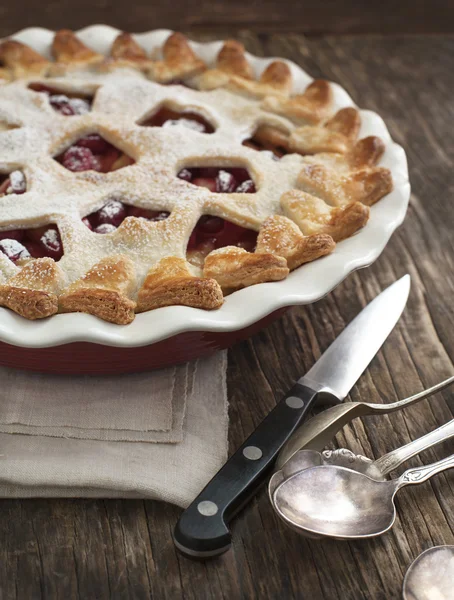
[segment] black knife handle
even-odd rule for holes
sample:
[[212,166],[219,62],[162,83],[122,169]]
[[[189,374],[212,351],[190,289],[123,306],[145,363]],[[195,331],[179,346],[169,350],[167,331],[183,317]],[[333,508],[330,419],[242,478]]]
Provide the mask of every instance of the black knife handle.
[[239,511],[248,498],[256,491],[273,465],[281,448],[307,415],[317,396],[317,391],[300,384],[296,384],[260,424],[257,428],[207,485],[200,494],[182,514],[174,529],[174,541],[177,548],[183,553],[193,558],[207,558],[217,556],[228,550],[231,543],[231,536],[228,525],[234,514]]

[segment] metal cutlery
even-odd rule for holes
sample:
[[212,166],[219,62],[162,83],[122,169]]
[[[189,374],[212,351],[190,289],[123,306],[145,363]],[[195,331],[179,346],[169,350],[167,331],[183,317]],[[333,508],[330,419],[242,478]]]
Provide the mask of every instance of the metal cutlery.
[[295,453],[301,449],[307,449],[322,450],[346,424],[357,417],[391,413],[408,407],[422,400],[427,398],[449,386],[454,382],[454,375],[434,386],[405,399],[389,404],[378,404],[362,402],[345,403],[328,408],[306,422],[297,429],[282,449],[276,462],[276,468],[279,469]]
[[377,481],[361,473],[339,466],[319,466],[300,471],[284,481],[278,486],[273,495],[273,503],[280,517],[289,525],[303,535],[344,539],[364,539],[374,537],[385,533],[393,526],[396,515],[394,498],[398,490],[408,485],[418,484],[445,470],[454,467],[454,454],[447,458],[429,465],[405,471],[399,478],[388,481]]
[[233,517],[257,490],[272,469],[278,453],[293,433],[307,417],[309,411],[318,399],[334,402],[342,401],[378,351],[398,320],[405,306],[409,294],[410,279],[407,275],[392,285],[373,300],[346,328],[324,353],[306,375],[300,378],[245,442],[240,447],[182,514],[174,529],[174,543],[181,552],[192,558],[207,558],[219,555],[230,548],[231,536],[228,526]]
[[449,439],[454,436],[454,419],[448,423],[417,439],[392,451],[373,461],[362,455],[357,455],[345,448],[333,450],[327,450],[321,453],[315,450],[305,449],[297,451],[271,478],[268,486],[270,499],[278,485],[297,472],[312,467],[324,465],[342,466],[364,474],[379,481],[384,481],[387,474],[399,467],[402,463],[423,451],[431,447]]
[[429,549],[420,554],[411,565],[407,571],[403,585],[403,600],[452,600],[454,593],[454,546],[437,546]]

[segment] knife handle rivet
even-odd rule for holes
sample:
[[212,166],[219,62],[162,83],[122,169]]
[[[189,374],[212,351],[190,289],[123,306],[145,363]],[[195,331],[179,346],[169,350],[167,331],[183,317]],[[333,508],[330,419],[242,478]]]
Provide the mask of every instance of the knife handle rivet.
[[263,455],[263,453],[261,449],[255,446],[248,446],[243,449],[243,454],[247,459],[252,460],[259,460]]
[[286,403],[290,408],[297,409],[301,409],[304,405],[304,401],[297,397],[293,396],[286,398]]
[[201,501],[197,506],[197,508],[198,512],[204,516],[214,516],[218,511],[218,505],[211,501]]

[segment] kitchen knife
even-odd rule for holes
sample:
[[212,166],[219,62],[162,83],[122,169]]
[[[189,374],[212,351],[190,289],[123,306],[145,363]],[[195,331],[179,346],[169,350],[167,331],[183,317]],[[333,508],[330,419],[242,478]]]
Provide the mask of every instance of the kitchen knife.
[[256,491],[271,470],[281,448],[307,416],[316,401],[342,402],[384,342],[397,322],[406,304],[410,287],[410,276],[406,275],[386,289],[367,305],[328,348],[314,365],[290,390],[218,472],[181,516],[175,527],[174,542],[177,548],[187,556],[200,559],[214,557],[228,550],[231,543],[231,535],[227,524]]

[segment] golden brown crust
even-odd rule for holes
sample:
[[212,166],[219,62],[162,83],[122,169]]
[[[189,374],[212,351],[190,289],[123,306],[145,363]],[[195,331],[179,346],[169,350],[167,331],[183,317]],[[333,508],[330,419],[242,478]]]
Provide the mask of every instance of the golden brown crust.
[[332,206],[341,205],[346,203],[345,194],[342,185],[339,181],[339,178],[335,172],[330,172],[323,164],[313,163],[308,163],[303,168],[299,174],[297,180],[297,186],[304,191],[323,200]]
[[198,89],[203,90],[211,90],[228,85],[233,76],[239,77],[246,80],[253,80],[253,70],[245,55],[244,46],[240,43],[234,40],[226,40],[218,55],[215,68],[207,69],[196,78],[195,83]]
[[227,86],[231,79],[232,75],[218,68],[214,68],[205,71],[195,77],[194,81],[195,87],[201,91],[207,91]]
[[257,240],[256,253],[267,253],[286,258],[289,270],[293,270],[303,264],[317,259],[332,252],[335,247],[335,243],[330,235],[324,234],[316,234],[305,237],[295,223],[286,217],[278,215],[267,218],[261,229]]
[[100,71],[111,71],[120,68],[129,68],[143,72],[149,68],[152,63],[151,59],[147,57],[145,50],[137,43],[132,35],[126,32],[121,32],[115,39],[110,50],[110,56],[105,58],[97,67]]
[[206,69],[205,63],[200,59],[197,56],[190,46],[186,36],[180,33],[176,32],[168,37],[162,49],[163,55],[163,60],[152,63],[148,72],[150,77],[158,82],[165,83],[175,80],[182,79],[195,76]]
[[117,59],[124,59],[128,61],[142,61],[148,59],[145,50],[138,44],[130,33],[122,32],[115,39],[112,45],[110,53],[112,58]]
[[290,97],[283,95],[271,95],[265,98],[262,104],[263,109],[274,113],[281,114],[289,118],[299,121],[303,121],[314,124],[318,123],[328,116],[332,105],[332,91],[329,82],[322,80],[314,80],[306,89],[304,93]]
[[378,138],[373,136],[359,140],[347,154],[327,153],[321,153],[314,157],[305,157],[305,164],[298,177],[297,181],[298,187],[307,192],[321,198],[333,206],[344,206],[353,202],[362,202],[367,205],[371,205],[391,191],[393,187],[391,172],[387,169],[382,167],[373,167],[382,156],[384,147],[383,142]]
[[81,312],[91,314],[104,320],[113,323],[121,325],[126,325],[132,322],[135,317],[135,303],[129,299],[114,291],[102,289],[86,289],[82,288],[79,290],[75,290],[69,294],[62,295],[59,300],[59,312]]
[[18,78],[32,76],[46,76],[51,63],[32,49],[24,44],[15,40],[10,39],[5,41],[0,44],[0,61],[6,66],[13,78]]
[[328,230],[337,243],[353,235],[361,228],[365,226],[369,219],[370,213],[369,208],[364,204],[359,202],[355,202],[345,206],[344,208],[336,208],[332,210],[331,218],[327,224]]
[[290,151],[302,154],[317,154],[321,152],[328,152],[343,153],[347,152],[349,148],[345,137],[337,133],[331,132],[323,127],[309,126],[303,126],[294,130],[289,137],[288,147]]
[[251,80],[237,75],[232,75],[229,80],[228,87],[234,91],[247,94],[256,97],[261,97],[278,95],[284,97],[292,92],[292,77],[290,69],[288,65],[281,61],[272,61],[264,71],[258,81]]
[[57,62],[63,65],[74,67],[85,66],[101,62],[104,57],[89,48],[75,35],[73,31],[67,29],[63,29],[56,32],[53,41],[51,49],[53,55]]
[[226,40],[217,57],[217,68],[223,72],[241,77],[245,79],[253,79],[253,70],[245,55],[245,50],[243,44],[235,40]]
[[354,172],[343,180],[343,189],[346,197],[350,202],[359,201],[370,207],[383,197],[392,191],[393,187],[392,177],[390,171],[385,168],[378,167],[371,169],[366,169]]
[[35,320],[51,316],[57,313],[58,309],[58,297],[54,294],[33,290],[26,290],[12,286],[0,286],[0,305],[8,308],[25,318],[31,320]]
[[163,51],[164,61],[170,65],[179,65],[182,63],[189,63],[200,60],[198,58],[190,46],[186,36],[179,32],[173,32],[167,39],[163,46]]
[[291,134],[289,140],[289,149],[303,154],[313,154],[327,152],[341,153],[344,154],[350,151],[357,137],[361,124],[360,116],[358,111],[351,107],[339,110],[331,119],[318,126],[312,126],[308,125],[297,128]]
[[359,111],[353,107],[347,107],[342,109],[341,109],[331,118],[325,122],[324,127],[330,131],[338,134],[344,137],[348,144],[353,144],[358,136],[361,125],[361,119]]
[[286,215],[293,220],[305,235],[312,235],[318,233],[328,234],[337,242],[351,236],[368,222],[369,214],[369,208],[360,202],[349,204],[342,208],[333,207],[328,205],[321,199],[299,190],[292,190],[283,194],[281,198],[281,205]]
[[41,258],[28,262],[18,273],[8,280],[6,284],[0,286],[0,305],[8,307],[25,318],[33,320],[44,318],[55,314],[58,309],[57,293],[63,281],[63,274],[52,258]]
[[88,313],[110,322],[120,324],[127,324],[133,321],[135,316],[134,311],[136,304],[130,297],[134,288],[135,280],[134,264],[127,256],[117,255],[104,258],[90,269],[84,276],[70,285],[59,298],[59,312],[83,312]]
[[265,148],[269,147],[272,148],[282,148],[286,150],[289,149],[289,136],[287,132],[281,130],[274,126],[262,124],[258,127],[253,136],[254,140],[260,143]]
[[290,94],[292,90],[292,77],[290,68],[284,61],[272,61],[263,72],[260,78],[260,85],[269,86],[273,89],[273,92],[277,92],[285,94]]
[[366,167],[371,167],[377,164],[384,152],[385,148],[383,141],[376,136],[369,136],[358,141],[352,149],[348,157],[349,164],[352,169],[358,169]]
[[225,293],[258,283],[282,280],[288,275],[289,271],[285,258],[266,253],[250,253],[243,249],[235,246],[229,246],[212,252],[206,257],[203,272],[204,276],[215,279],[219,284]]
[[218,308],[223,304],[223,294],[218,284],[212,279],[193,276],[189,269],[188,264],[184,259],[173,257],[162,258],[159,263],[150,269],[138,294],[137,313],[161,307],[175,305],[181,305],[210,310]]

